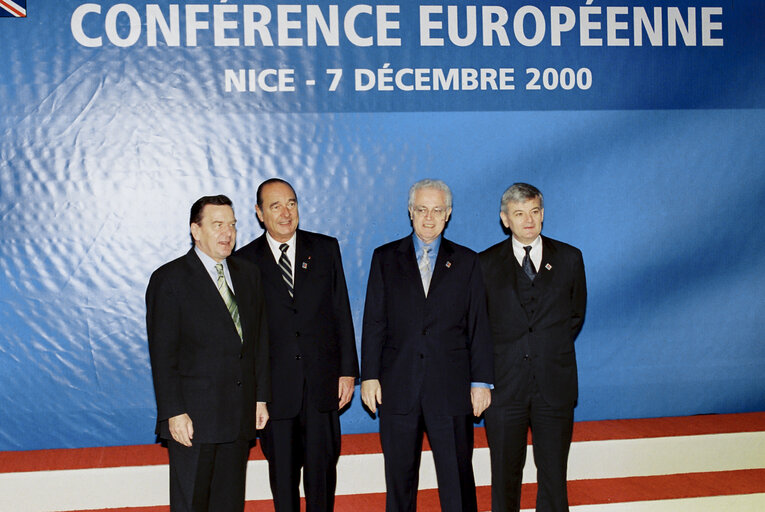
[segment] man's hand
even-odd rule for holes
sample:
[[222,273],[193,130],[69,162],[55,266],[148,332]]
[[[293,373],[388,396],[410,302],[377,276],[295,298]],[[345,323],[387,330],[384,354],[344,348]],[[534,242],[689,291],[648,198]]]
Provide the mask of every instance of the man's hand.
[[256,402],[256,429],[261,430],[265,427],[267,422],[269,418],[269,414],[267,408],[266,402]]
[[471,387],[471,401],[473,408],[473,413],[475,417],[480,417],[483,412],[488,408],[491,402],[491,392],[489,388],[481,387]]
[[339,377],[339,389],[338,393],[339,401],[339,410],[346,406],[350,401],[353,395],[355,386],[355,378],[347,376],[345,377]]
[[381,387],[379,379],[368,379],[361,382],[361,394],[363,403],[367,406],[372,413],[376,413],[377,405],[382,403],[381,396]]
[[192,421],[188,414],[185,413],[180,415],[175,416],[168,419],[169,430],[172,437],[175,441],[185,446],[190,447],[192,446],[192,442],[194,431]]

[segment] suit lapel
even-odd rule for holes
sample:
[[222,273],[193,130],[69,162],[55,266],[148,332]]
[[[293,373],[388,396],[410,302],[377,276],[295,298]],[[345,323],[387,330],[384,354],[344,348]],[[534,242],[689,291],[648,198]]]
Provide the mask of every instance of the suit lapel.
[[300,292],[304,289],[304,283],[306,282],[308,274],[311,269],[312,249],[311,241],[304,236],[299,230],[296,235],[296,250],[294,266],[294,293],[295,297],[299,297]]
[[400,256],[400,266],[402,278],[405,282],[413,282],[418,284],[419,294],[424,298],[424,291],[422,286],[422,282],[418,266],[412,235],[410,235],[401,240],[397,250]]
[[[237,340],[239,337],[229,312],[215,284],[196,253],[191,249],[187,255],[187,259],[191,272],[191,278],[189,282],[193,292],[197,296],[202,300],[207,308],[212,311],[221,319],[226,318],[233,334]],[[237,288],[235,282],[233,287]]]
[[243,315],[240,311],[245,311],[251,307],[252,301],[250,294],[250,289],[246,286],[244,277],[241,273],[241,269],[233,258],[229,258],[227,262],[235,292],[235,297],[240,313],[240,320],[243,336],[243,341],[248,339],[252,327],[249,323],[250,315]]
[[537,275],[534,281],[536,285],[542,287],[542,294],[547,289],[547,285],[551,282],[555,272],[558,270],[556,265],[557,261],[556,248],[544,237],[542,237],[543,249],[542,259],[540,267],[537,272]]
[[255,250],[257,257],[257,263],[261,271],[261,275],[264,281],[264,287],[267,286],[273,290],[276,290],[277,296],[284,300],[291,301],[287,287],[282,277],[281,270],[276,261],[264,233],[263,235],[256,240]]
[[491,281],[491,285],[501,288],[509,288],[511,291],[516,302],[520,303],[517,292],[517,267],[519,267],[513,251],[512,242],[512,238],[508,238],[502,246],[499,254],[500,260],[499,268],[503,270],[490,277]]
[[446,239],[442,237],[436,261],[434,267],[428,294],[432,293],[437,287],[438,285],[450,271],[453,264],[452,258],[454,251],[452,244]]

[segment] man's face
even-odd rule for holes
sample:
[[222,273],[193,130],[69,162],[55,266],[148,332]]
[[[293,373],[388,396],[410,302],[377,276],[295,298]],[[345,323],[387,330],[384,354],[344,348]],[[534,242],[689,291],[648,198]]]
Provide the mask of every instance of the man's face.
[[199,224],[191,223],[191,233],[195,241],[195,245],[203,252],[219,263],[229,256],[234,248],[236,240],[236,221],[233,210],[229,205],[212,205],[208,204],[203,207],[201,214],[201,220]]
[[541,233],[544,215],[544,210],[541,205],[541,199],[538,197],[522,202],[508,202],[505,207],[500,213],[501,220],[506,228],[510,229],[516,239],[524,245],[528,245],[536,239]]
[[283,183],[276,182],[264,186],[261,191],[262,207],[256,205],[256,212],[259,219],[265,226],[268,233],[277,241],[282,243],[288,241],[293,235],[297,229],[299,220],[298,205],[295,194],[291,187]]
[[414,198],[414,204],[410,211],[410,215],[415,233],[422,241],[428,244],[435,240],[443,231],[451,213],[451,208],[446,206],[446,194],[441,190],[430,188],[416,190]]

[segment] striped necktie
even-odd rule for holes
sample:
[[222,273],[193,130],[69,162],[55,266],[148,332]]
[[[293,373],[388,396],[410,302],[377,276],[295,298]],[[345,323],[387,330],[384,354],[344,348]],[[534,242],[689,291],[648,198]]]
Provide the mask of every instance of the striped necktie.
[[215,265],[216,270],[218,274],[217,281],[217,286],[219,291],[230,314],[240,338],[240,340],[243,340],[242,328],[236,300],[226,281],[224,273],[223,265],[219,263]]
[[292,269],[290,261],[287,254],[290,245],[284,243],[279,246],[282,253],[279,259],[279,265],[283,279],[287,287],[290,297],[294,297],[294,287],[292,275]]

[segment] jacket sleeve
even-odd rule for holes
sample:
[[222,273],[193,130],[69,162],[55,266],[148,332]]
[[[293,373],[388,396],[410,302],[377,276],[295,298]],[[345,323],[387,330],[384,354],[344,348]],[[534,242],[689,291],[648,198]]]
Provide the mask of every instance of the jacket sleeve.
[[340,370],[341,376],[358,377],[359,371],[355,335],[346,282],[342,263],[342,259],[338,241],[333,238],[332,245],[332,307],[334,318],[335,333],[340,350]]
[[149,349],[158,415],[158,422],[187,412],[182,395],[178,367],[178,356],[181,341],[180,310],[179,300],[167,275],[155,271],[150,280],[146,294],[146,320]]
[[494,384],[493,345],[491,335],[483,277],[478,257],[474,256],[468,291],[469,295],[468,326],[470,342],[471,366],[471,382],[477,382],[489,384]]
[[361,380],[380,379],[380,372],[382,349],[385,340],[387,328],[387,322],[382,271],[379,253],[376,249],[373,255],[370,270],[364,309],[362,333],[361,364]]
[[253,281],[254,285],[253,293],[255,308],[254,314],[257,327],[255,355],[256,400],[260,402],[271,402],[271,382],[269,348],[269,332],[266,313],[265,303],[265,299],[262,287],[262,280],[259,270],[255,267],[254,277]]
[[571,290],[571,307],[572,305],[571,316],[572,340],[576,338],[581,330],[583,325],[585,315],[587,296],[585,270],[581,251],[577,249],[573,269],[573,280]]

